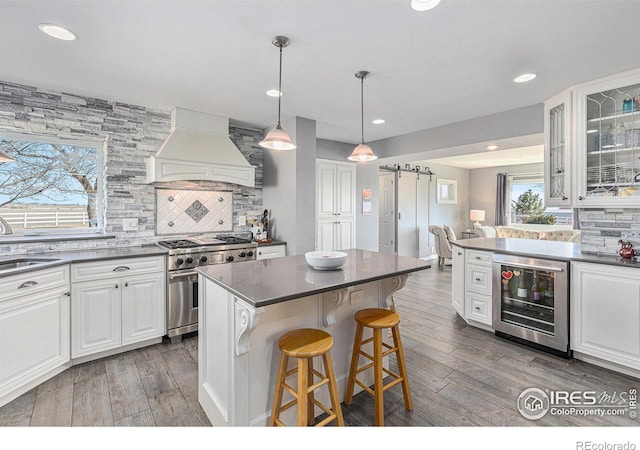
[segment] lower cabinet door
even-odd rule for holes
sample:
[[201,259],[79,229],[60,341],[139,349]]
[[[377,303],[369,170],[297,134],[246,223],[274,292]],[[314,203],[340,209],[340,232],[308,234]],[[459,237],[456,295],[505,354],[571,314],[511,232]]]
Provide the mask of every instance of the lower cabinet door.
[[152,273],[149,274],[123,278],[122,297],[122,345],[129,344],[163,336],[165,332],[165,273]]
[[122,282],[120,278],[109,279],[72,284],[71,316],[72,320],[72,344],[71,349],[73,358],[87,355],[115,348],[121,345],[121,300]]
[[17,397],[21,388],[28,389],[28,384],[33,382],[70,360],[69,307],[68,286],[0,302],[0,406]]

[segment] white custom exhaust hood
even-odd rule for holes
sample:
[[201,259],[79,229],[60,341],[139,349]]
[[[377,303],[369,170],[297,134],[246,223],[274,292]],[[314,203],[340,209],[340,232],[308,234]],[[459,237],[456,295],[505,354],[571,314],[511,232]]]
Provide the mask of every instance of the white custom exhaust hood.
[[154,156],[150,157],[147,161],[147,183],[170,181],[206,180],[228,182],[251,187],[255,187],[255,167],[251,165],[229,138],[229,122],[228,118],[181,108],[175,108],[172,112],[172,126],[171,133]]

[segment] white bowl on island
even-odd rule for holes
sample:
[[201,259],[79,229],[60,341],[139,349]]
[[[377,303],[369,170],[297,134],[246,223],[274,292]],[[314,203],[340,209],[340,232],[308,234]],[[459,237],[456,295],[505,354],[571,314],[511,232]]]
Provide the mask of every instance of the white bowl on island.
[[336,251],[314,251],[305,253],[305,258],[307,262],[312,268],[320,270],[332,270],[341,267],[346,261],[348,253]]

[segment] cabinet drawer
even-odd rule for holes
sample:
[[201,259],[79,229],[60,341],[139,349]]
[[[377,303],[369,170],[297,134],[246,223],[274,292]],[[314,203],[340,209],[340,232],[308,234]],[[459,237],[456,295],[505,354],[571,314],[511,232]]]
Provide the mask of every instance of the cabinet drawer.
[[493,254],[489,252],[478,251],[474,250],[467,250],[466,258],[467,262],[471,262],[476,264],[487,265],[492,265],[492,258]]
[[99,261],[71,264],[71,282],[94,280],[133,275],[152,272],[164,272],[166,256],[156,256],[152,257],[124,258],[123,259]]
[[275,245],[273,246],[259,247],[257,251],[257,260],[266,259],[281,257],[285,257],[285,245]]
[[467,264],[465,283],[466,290],[471,290],[475,292],[487,295],[491,295],[492,289],[492,267],[474,264]]
[[473,292],[467,291],[465,300],[466,304],[466,318],[474,320],[488,325],[492,325],[492,316],[491,307],[492,297],[487,295],[479,294]]
[[0,301],[11,299],[22,295],[31,294],[52,288],[69,285],[69,265],[62,265],[51,268],[31,271],[26,273],[0,278],[0,283],[3,287],[0,291]]

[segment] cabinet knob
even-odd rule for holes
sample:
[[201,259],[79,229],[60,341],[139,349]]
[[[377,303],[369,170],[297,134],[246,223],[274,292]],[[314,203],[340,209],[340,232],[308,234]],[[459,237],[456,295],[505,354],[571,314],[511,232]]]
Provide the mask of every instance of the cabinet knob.
[[480,311],[480,307],[479,306],[475,306],[474,308],[476,311]]
[[128,282],[125,282],[124,286],[127,287],[128,287]]
[[463,254],[461,252],[457,252],[458,256],[461,256]]
[[69,292],[65,292],[64,295],[68,297],[72,296],[71,295],[71,293]]
[[478,256],[475,257],[476,260],[480,260],[482,258]]
[[476,283],[477,282],[480,282],[482,280],[479,278],[475,278]]
[[118,289],[119,287],[119,285],[117,284],[115,284],[115,289]]
[[581,194],[578,198],[578,200],[583,200],[583,196]]
[[562,198],[563,201],[566,201],[567,199],[566,195],[565,197],[564,195]]

